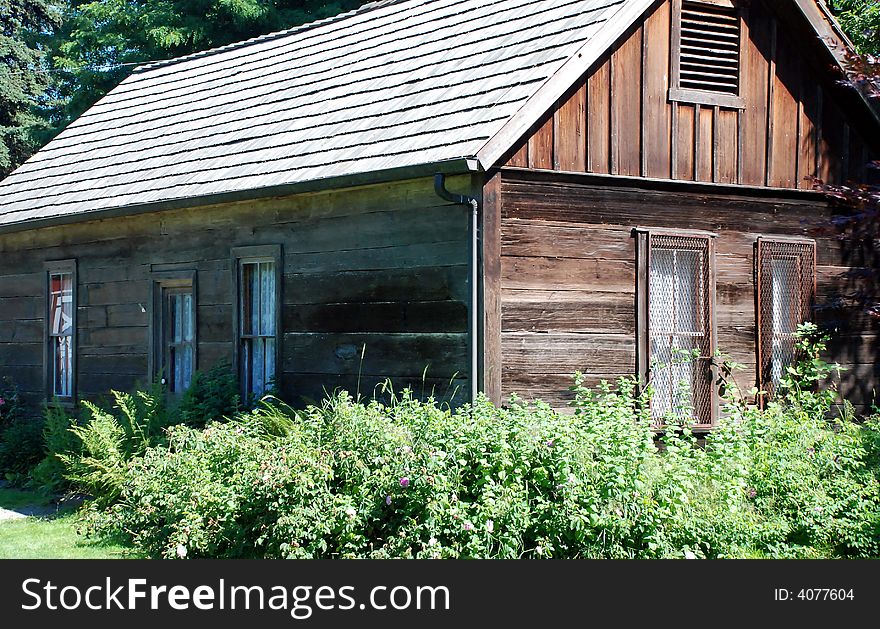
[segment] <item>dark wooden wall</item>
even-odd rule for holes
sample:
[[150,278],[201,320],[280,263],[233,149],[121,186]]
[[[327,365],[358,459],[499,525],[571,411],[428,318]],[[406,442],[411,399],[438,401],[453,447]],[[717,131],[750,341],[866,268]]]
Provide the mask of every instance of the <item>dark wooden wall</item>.
[[[844,116],[845,89],[838,86],[814,42],[815,35],[776,17],[760,0],[751,1],[746,14],[741,69],[741,93],[745,108],[740,109],[669,102],[671,4],[668,0],[658,6],[577,84],[514,150],[505,164],[516,167],[787,188],[809,188],[808,174],[832,182],[863,175],[869,152],[865,142],[869,133]],[[874,132],[874,151],[880,139]]]
[[[34,405],[43,399],[44,261],[73,258],[78,260],[78,388],[83,397],[97,397],[112,388],[130,389],[148,380],[148,313],[151,272],[190,268],[198,271],[198,367],[203,370],[233,355],[231,247],[281,243],[284,255],[283,312],[283,391],[290,401],[317,400],[339,385],[355,392],[360,371],[360,392],[370,394],[377,383],[389,377],[397,390],[408,384],[421,392],[466,399],[468,392],[468,213],[463,207],[448,205],[434,194],[432,180],[426,179],[349,190],[130,217],[0,235],[0,376],[10,376]],[[468,193],[471,189],[470,177],[450,178],[449,189]]]
[[[695,191],[693,184],[638,185],[597,181],[594,177],[507,169],[500,172],[496,202],[500,209],[500,315],[501,398],[516,393],[526,398],[539,397],[560,406],[566,403],[573,372],[584,371],[589,384],[635,374],[635,246],[631,231],[636,226],[696,229],[716,232],[718,348],[746,367],[736,378],[743,391],[755,385],[755,290],[753,278],[753,246],[758,235],[805,235],[829,213],[821,197],[812,193],[796,193],[784,199],[710,187]],[[858,313],[829,309],[816,316],[838,329],[830,358],[850,367],[843,377],[844,392],[862,408],[876,398],[879,370],[876,361],[880,323]],[[826,238],[818,240],[818,287],[820,304],[852,288],[846,275],[855,257],[841,242]]]

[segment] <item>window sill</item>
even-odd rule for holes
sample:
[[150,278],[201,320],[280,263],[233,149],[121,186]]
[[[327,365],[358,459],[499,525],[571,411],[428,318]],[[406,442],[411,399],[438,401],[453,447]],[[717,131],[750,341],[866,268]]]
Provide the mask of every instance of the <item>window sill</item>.
[[696,104],[743,110],[745,107],[744,100],[741,96],[716,92],[698,90],[675,88],[670,87],[668,91],[668,100],[671,102],[679,102],[689,104]]
[[64,410],[75,410],[77,406],[77,402],[75,398],[71,397],[57,397],[53,396],[48,398],[46,402],[48,407],[58,407]]

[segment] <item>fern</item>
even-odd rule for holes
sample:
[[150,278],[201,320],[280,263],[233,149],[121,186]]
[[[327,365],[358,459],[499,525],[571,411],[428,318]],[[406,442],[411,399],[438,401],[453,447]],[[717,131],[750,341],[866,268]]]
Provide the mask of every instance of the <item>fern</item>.
[[119,497],[126,479],[129,461],[144,454],[148,448],[161,441],[166,420],[164,405],[161,395],[141,391],[134,395],[113,391],[115,414],[102,409],[90,401],[83,402],[90,416],[88,422],[83,425],[74,425],[69,430],[79,442],[79,452],[74,454],[57,454],[65,468],[65,477],[75,485],[91,494],[99,505],[111,504]]

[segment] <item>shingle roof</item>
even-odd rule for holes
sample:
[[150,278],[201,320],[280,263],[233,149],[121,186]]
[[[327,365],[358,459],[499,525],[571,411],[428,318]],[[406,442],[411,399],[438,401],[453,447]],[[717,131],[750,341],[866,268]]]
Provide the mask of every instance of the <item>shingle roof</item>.
[[0,226],[106,210],[252,190],[474,157],[565,63],[573,57],[629,0],[385,0],[330,19],[210,51],[141,67],[0,184]]

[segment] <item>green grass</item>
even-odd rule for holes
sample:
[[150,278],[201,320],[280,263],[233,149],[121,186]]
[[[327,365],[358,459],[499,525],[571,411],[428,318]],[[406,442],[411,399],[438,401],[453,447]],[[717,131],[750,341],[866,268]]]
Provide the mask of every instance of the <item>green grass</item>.
[[[23,519],[0,521],[0,559],[101,559],[134,557],[131,550],[121,546],[93,542],[76,533],[76,514],[69,510],[53,516],[40,518],[30,517]],[[0,492],[0,508],[15,510],[29,506],[47,506],[49,501],[38,493],[2,488]]]
[[14,510],[20,508],[31,506],[44,507],[49,504],[50,499],[42,494],[37,492],[16,489],[4,488],[0,488],[0,508]]

